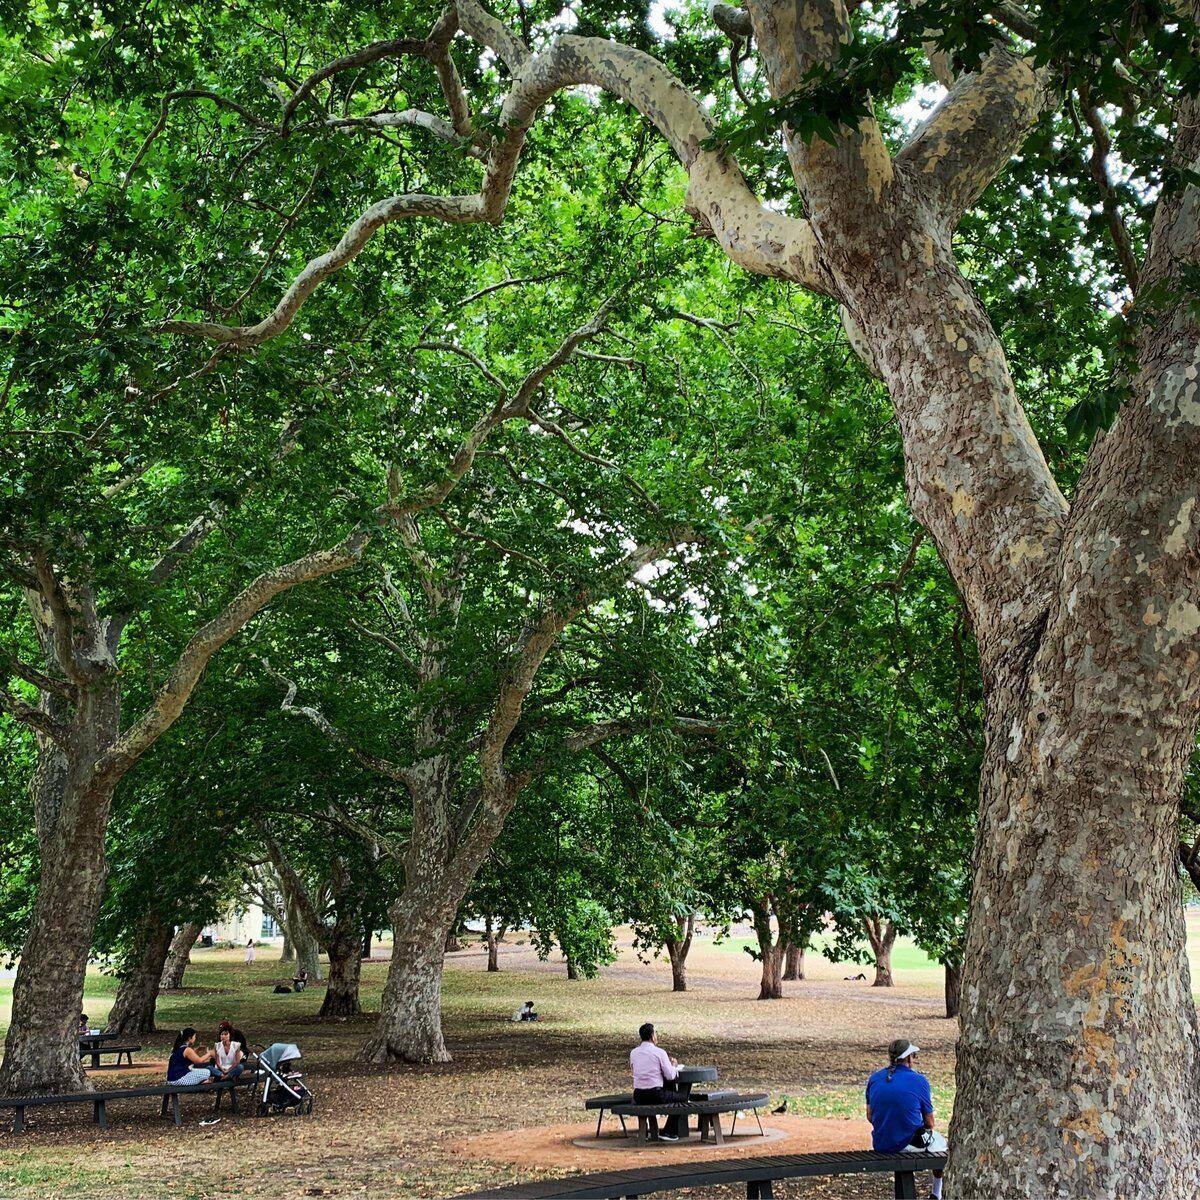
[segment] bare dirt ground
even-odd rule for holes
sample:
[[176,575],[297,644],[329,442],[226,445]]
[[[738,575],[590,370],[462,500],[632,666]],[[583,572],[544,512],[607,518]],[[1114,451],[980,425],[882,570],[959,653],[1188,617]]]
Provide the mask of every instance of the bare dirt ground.
[[[787,1097],[789,1113],[763,1119],[788,1138],[756,1145],[765,1154],[869,1145],[860,1088],[894,1036],[918,1041],[941,1113],[948,1118],[955,1023],[942,1018],[940,971],[897,965],[897,987],[886,991],[842,978],[858,969],[810,960],[808,981],[789,985],[782,1001],[757,1002],[757,965],[735,947],[701,939],[693,950],[687,994],[672,994],[666,966],[640,963],[629,949],[596,980],[568,982],[560,963],[539,963],[527,946],[505,946],[501,973],[487,974],[477,948],[451,955],[446,978],[446,1031],[455,1062],[443,1067],[363,1067],[353,1057],[371,1027],[370,1016],[330,1026],[316,1022],[320,986],[299,995],[274,996],[268,984],[282,972],[265,954],[249,969],[232,953],[199,952],[182,991],[164,995],[158,1012],[162,1033],[143,1038],[142,1060],[165,1061],[171,1029],[187,1023],[208,1031],[226,1014],[244,1027],[254,1043],[294,1039],[302,1048],[317,1107],[311,1119],[230,1117],[204,1128],[208,1103],[186,1100],[183,1129],[158,1119],[153,1101],[131,1100],[109,1107],[110,1132],[99,1133],[85,1108],[35,1112],[35,1127],[23,1139],[0,1133],[0,1200],[86,1196],[126,1200],[216,1200],[231,1197],[362,1197],[373,1200],[447,1196],[489,1184],[680,1158],[755,1152],[755,1144],[616,1152],[575,1147],[571,1141],[595,1130],[580,1106],[584,1097],[627,1087],[627,1054],[641,1020],[654,1020],[668,1049],[683,1061],[718,1065],[722,1085],[770,1092],[773,1106]],[[891,1195],[891,1177],[777,1186],[781,1197],[874,1198]],[[98,977],[85,1002],[94,1022],[111,1001],[111,982]],[[364,1004],[376,1006],[387,964],[365,966]],[[516,1026],[506,1019],[525,998],[535,998],[545,1020]],[[96,1075],[97,1087],[111,1087],[136,1077],[106,1069]]]

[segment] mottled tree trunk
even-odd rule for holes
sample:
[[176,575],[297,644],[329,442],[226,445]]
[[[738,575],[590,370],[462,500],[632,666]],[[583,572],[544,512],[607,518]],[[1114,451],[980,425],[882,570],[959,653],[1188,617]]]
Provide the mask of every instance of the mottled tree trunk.
[[111,785],[96,783],[94,766],[100,754],[112,743],[119,727],[119,692],[113,683],[102,683],[85,693],[76,707],[72,727],[72,754],[66,756],[52,743],[39,736],[39,758],[33,782],[33,797],[41,860],[37,895],[13,986],[11,1015],[0,1072],[0,1094],[37,1094],[84,1090],[90,1087],[79,1060],[77,1033],[88,959],[106,878],[105,835],[112,794]]
[[120,985],[106,1027],[109,1033],[155,1033],[155,1013],[158,995],[172,941],[172,927],[157,910],[151,909],[145,916],[137,935],[136,943],[122,972]]
[[672,975],[672,991],[684,993],[687,989],[687,980],[686,965],[694,934],[695,913],[691,914],[677,922],[677,936],[666,939],[665,944],[670,960]]
[[185,972],[190,960],[190,955],[203,928],[200,922],[190,922],[181,926],[174,934],[163,971],[160,990],[173,990],[182,987]]
[[339,1019],[358,1015],[361,1011],[359,992],[361,965],[361,941],[356,934],[331,939],[328,946],[329,964],[328,980],[324,999],[319,1014],[321,1020]]
[[566,961],[566,971],[567,979],[571,981],[578,981],[580,977],[578,967],[569,957]]
[[805,948],[794,943],[789,943],[786,948],[783,975],[784,981],[801,981],[805,979]]
[[896,938],[896,931],[894,923],[872,914],[864,918],[863,922],[872,950],[875,966],[875,977],[872,987],[894,987],[891,965],[891,956]]
[[944,990],[946,1018],[957,1018],[960,1011],[962,980],[962,970],[961,965],[946,963],[944,967]]
[[441,1027],[441,989],[446,936],[457,912],[459,897],[439,902],[438,897],[417,890],[412,879],[392,912],[394,946],[375,1033],[358,1056],[368,1062],[402,1061],[416,1063],[450,1062]]
[[459,930],[457,924],[452,925],[446,936],[444,946],[444,953],[458,952],[463,949],[462,945],[459,939]]
[[283,941],[281,949],[280,964],[286,964],[294,962],[296,958],[295,947],[289,932],[285,926],[282,930]]

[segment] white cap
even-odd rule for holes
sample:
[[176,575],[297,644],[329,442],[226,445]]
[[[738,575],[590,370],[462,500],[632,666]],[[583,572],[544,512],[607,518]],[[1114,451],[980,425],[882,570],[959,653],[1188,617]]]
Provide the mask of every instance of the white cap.
[[910,1042],[907,1044],[907,1048],[901,1053],[896,1056],[896,1061],[903,1060],[920,1051],[920,1047]]

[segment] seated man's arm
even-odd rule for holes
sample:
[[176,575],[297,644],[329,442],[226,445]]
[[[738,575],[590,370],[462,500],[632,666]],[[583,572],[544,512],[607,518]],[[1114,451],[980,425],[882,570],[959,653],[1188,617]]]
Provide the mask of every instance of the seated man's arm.
[[670,1081],[675,1080],[678,1075],[678,1069],[672,1062],[666,1052],[659,1048],[659,1056],[662,1074],[665,1081]]

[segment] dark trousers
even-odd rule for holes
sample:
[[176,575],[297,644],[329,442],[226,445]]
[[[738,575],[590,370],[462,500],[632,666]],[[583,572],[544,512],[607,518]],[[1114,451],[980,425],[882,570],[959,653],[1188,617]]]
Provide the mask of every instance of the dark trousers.
[[[681,1093],[664,1087],[656,1088],[635,1088],[633,1094],[634,1104],[668,1105],[687,1104],[687,1099]],[[664,1131],[665,1135],[677,1137],[680,1135],[680,1116],[668,1116]],[[659,1135],[657,1117],[649,1117],[653,1136]]]

